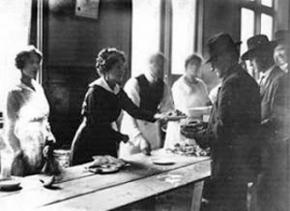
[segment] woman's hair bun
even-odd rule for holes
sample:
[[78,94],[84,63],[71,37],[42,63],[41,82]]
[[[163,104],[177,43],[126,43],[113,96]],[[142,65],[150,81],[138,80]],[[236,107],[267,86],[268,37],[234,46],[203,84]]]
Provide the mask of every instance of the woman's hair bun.
[[114,64],[121,60],[121,61],[125,62],[126,60],[125,53],[115,48],[104,48],[99,52],[97,57],[96,60],[96,68],[99,75],[105,74],[107,72],[111,69]]

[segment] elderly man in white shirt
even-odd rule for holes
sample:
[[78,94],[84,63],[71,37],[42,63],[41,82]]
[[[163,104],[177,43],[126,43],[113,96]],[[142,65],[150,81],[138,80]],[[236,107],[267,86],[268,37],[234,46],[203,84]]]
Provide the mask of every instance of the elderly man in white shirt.
[[[171,92],[167,85],[163,80],[164,66],[166,59],[162,53],[156,53],[151,55],[148,62],[148,71],[136,77],[129,79],[124,88],[124,89],[127,94],[136,105],[144,109],[151,111],[167,112],[174,109],[174,106]],[[119,153],[119,157],[125,157],[129,155],[141,152],[146,154],[150,154],[151,149],[156,149],[162,147],[162,143],[159,122],[151,123],[147,121],[139,120],[133,118],[125,112],[121,121],[121,132],[129,135],[129,143],[120,143]]]

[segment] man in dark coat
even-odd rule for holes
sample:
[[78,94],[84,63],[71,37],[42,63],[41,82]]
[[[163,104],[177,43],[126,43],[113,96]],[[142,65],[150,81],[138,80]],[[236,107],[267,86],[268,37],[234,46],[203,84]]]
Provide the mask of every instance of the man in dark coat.
[[256,175],[255,171],[258,160],[255,156],[255,151],[256,143],[255,134],[260,123],[260,104],[259,89],[257,84],[253,78],[238,64],[239,54],[237,48],[238,43],[234,43],[229,34],[218,34],[209,40],[208,44],[210,59],[207,61],[211,63],[212,68],[222,80],[221,86],[218,92],[217,100],[214,105],[211,115],[208,127],[205,133],[198,133],[194,137],[199,145],[211,147],[212,165],[212,174],[211,181],[212,185],[209,198],[210,202],[209,206],[209,210],[220,211],[242,211],[246,210],[247,183],[253,179]]
[[250,63],[254,70],[255,71],[260,73],[259,83],[260,87],[261,101],[261,113],[262,123],[265,124],[270,121],[272,117],[274,96],[275,96],[278,85],[278,80],[284,73],[277,65],[276,67],[273,57],[274,47],[276,46],[276,42],[270,42],[266,35],[256,35],[248,39],[247,43],[248,47],[248,51],[243,54],[242,57],[243,60],[250,60]]
[[248,39],[247,43],[248,45],[248,51],[242,55],[242,60],[250,60],[250,63],[256,72],[260,73],[259,83],[260,87],[261,103],[261,128],[259,136],[261,146],[262,168],[261,174],[259,176],[257,186],[257,205],[260,210],[278,210],[275,208],[273,198],[278,187],[276,182],[278,174],[273,171],[277,165],[275,162],[277,155],[280,151],[277,146],[278,141],[275,134],[274,111],[274,100],[276,96],[280,78],[285,74],[274,62],[273,55],[274,49],[277,44],[276,42],[270,42],[266,35],[256,35]]

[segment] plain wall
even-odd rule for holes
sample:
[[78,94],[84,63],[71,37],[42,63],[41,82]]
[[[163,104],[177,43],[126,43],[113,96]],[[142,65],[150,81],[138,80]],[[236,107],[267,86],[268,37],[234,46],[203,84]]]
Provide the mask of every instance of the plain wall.
[[99,50],[105,47],[115,47],[126,52],[130,59],[131,31],[131,4],[130,0],[100,0],[98,19],[92,19],[75,16],[75,0],[49,0],[46,22],[45,35],[45,57],[46,59],[44,73],[44,84],[46,92],[51,108],[50,122],[58,143],[68,145],[71,143],[75,132],[81,120],[81,105],[89,83],[96,79],[95,64],[95,60]]

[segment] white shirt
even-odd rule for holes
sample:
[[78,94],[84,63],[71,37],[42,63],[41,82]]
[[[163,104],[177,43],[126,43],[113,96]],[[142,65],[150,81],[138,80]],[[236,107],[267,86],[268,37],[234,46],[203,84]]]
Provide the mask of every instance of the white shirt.
[[[196,78],[196,83],[190,83],[186,80],[185,76],[181,76],[173,85],[172,89],[173,97],[175,108],[179,110],[188,115],[189,115],[189,109],[195,107],[205,106],[210,100],[208,96],[207,88],[204,82],[200,79]],[[180,143],[184,142],[190,144],[195,144],[195,141],[192,139],[187,139],[180,134],[180,122],[168,122],[166,136],[164,146],[164,148],[174,148],[175,143]]]
[[[119,157],[125,157],[131,154],[139,153],[140,151],[139,144],[142,139],[146,139],[151,145],[151,149],[156,149],[161,147],[161,138],[159,128],[159,122],[152,123],[150,122],[135,119],[126,112],[125,111],[121,121],[121,132],[129,135],[130,142],[135,144],[134,146],[120,142],[120,146]],[[131,100],[138,106],[140,106],[140,88],[138,82],[136,78],[129,79],[124,88],[125,91]],[[165,112],[174,109],[174,106],[171,91],[165,83],[163,97],[158,107],[160,112]]]
[[271,67],[263,73],[263,72],[260,73],[259,82],[259,84],[260,86],[265,84],[265,83],[269,77],[275,66],[273,66]]
[[185,76],[182,76],[173,84],[172,89],[173,97],[175,108],[181,111],[186,114],[189,114],[189,109],[193,107],[197,107],[204,106],[210,101],[208,94],[207,88],[205,84],[201,79],[197,78],[196,79],[196,83],[190,83],[186,80]]

